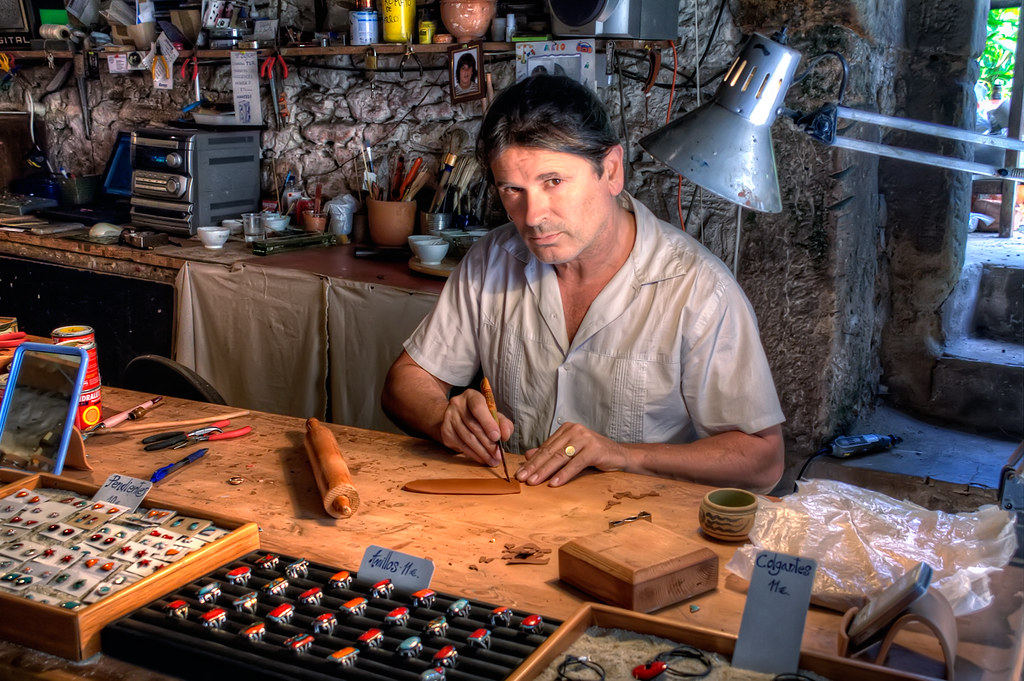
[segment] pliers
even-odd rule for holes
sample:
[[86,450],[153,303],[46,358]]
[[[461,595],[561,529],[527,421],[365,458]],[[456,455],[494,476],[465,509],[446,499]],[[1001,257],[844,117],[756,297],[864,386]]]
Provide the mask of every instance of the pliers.
[[[288,78],[288,67],[283,57],[278,54],[273,54],[265,60],[260,69],[260,75],[269,79],[272,103],[274,108],[276,126],[280,127],[282,121],[287,122],[289,116],[283,81]],[[276,80],[276,67],[279,63],[282,74],[282,81],[280,94],[278,90]]]
[[404,78],[404,65],[411,56],[415,61],[419,71],[419,75],[422,79],[423,73],[423,65],[418,55],[415,51],[411,43],[409,43],[405,52],[400,60],[399,69],[399,73],[400,79]]
[[144,451],[153,451],[171,448],[178,449],[195,442],[219,440],[237,437],[250,433],[253,429],[249,426],[225,432],[221,429],[229,424],[230,420],[222,420],[192,431],[171,431],[148,436],[141,441],[145,446]]

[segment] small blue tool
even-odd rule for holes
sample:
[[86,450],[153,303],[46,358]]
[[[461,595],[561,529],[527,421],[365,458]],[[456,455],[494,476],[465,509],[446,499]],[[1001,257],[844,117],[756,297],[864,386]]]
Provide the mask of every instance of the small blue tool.
[[208,448],[202,448],[192,453],[180,460],[176,462],[163,467],[155,471],[150,478],[151,483],[156,483],[185,466],[203,457],[208,452]]

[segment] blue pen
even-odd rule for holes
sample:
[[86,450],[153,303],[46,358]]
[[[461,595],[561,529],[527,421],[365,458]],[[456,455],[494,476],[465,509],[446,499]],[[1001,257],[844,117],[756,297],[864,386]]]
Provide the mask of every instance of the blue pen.
[[208,448],[202,448],[174,463],[163,467],[155,471],[149,480],[153,483],[157,483],[169,475],[183,467],[201,458],[208,452]]

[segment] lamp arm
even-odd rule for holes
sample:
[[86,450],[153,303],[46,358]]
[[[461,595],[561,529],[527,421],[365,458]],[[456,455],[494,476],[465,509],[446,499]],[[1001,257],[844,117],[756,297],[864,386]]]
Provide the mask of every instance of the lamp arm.
[[928,152],[903,148],[837,135],[839,118],[870,124],[914,132],[944,139],[950,139],[976,144],[1020,151],[1024,151],[1024,142],[1014,139],[985,135],[954,127],[895,117],[854,109],[839,105],[828,104],[815,111],[806,113],[783,108],[780,113],[789,117],[807,134],[823,144],[942,168],[959,170],[976,174],[1024,182],[1024,168],[1003,168]]

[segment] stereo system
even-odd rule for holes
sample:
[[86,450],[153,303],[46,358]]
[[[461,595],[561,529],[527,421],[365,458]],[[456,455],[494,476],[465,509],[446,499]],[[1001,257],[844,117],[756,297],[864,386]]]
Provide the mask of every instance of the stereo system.
[[652,40],[677,40],[679,17],[679,0],[619,0],[548,0],[553,33],[557,36],[622,38]]
[[219,224],[223,219],[236,218],[243,213],[258,210],[260,198],[260,130],[223,131],[164,128],[146,128],[132,133],[132,161],[133,171],[131,209],[131,221],[133,225],[184,236],[194,235],[198,226]]

